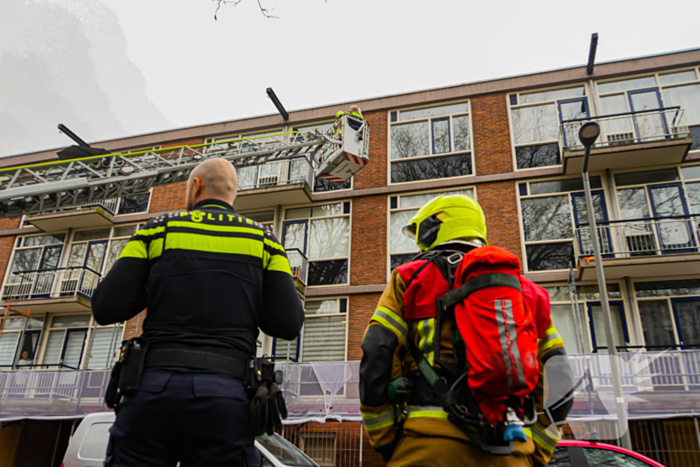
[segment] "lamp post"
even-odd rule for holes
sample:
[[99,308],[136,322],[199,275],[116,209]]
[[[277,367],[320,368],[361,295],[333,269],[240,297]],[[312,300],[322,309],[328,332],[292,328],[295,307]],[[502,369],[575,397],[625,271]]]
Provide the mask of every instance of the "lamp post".
[[597,139],[600,133],[600,126],[594,122],[587,122],[579,129],[579,139],[586,149],[583,162],[583,182],[587,207],[589,224],[591,233],[590,237],[594,252],[594,258],[602,311],[604,319],[604,325],[613,383],[619,430],[622,446],[628,449],[632,449],[628,428],[628,423],[621,378],[615,338],[613,331],[613,324],[609,304],[605,276],[599,242],[597,227],[588,171],[588,166],[591,147]]

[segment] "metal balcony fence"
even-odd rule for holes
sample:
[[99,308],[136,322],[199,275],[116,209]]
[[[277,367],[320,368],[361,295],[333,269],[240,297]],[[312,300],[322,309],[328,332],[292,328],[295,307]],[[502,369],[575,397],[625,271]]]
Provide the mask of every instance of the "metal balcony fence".
[[292,276],[296,278],[300,281],[305,285],[307,284],[308,260],[306,256],[300,249],[294,248],[285,249],[288,257],[292,272]]
[[688,126],[683,123],[683,111],[680,106],[664,108],[582,118],[562,121],[560,128],[560,145],[564,151],[576,151],[585,149],[578,138],[578,132],[583,124],[590,121],[598,122],[601,127],[601,135],[592,148],[610,147],[657,141],[688,138],[690,131]]
[[[598,222],[596,227],[602,255],[606,258],[624,258],[659,255],[675,253],[696,253],[700,247],[700,215],[679,216]],[[576,226],[575,233],[575,244],[577,258],[593,256],[593,250],[591,240],[591,228],[588,224]]]
[[44,298],[57,298],[75,296],[90,298],[101,278],[99,273],[87,267],[68,267],[48,270],[39,270],[15,272],[8,276],[2,291],[2,300],[9,301]]
[[[691,416],[700,414],[700,350],[669,350],[660,352],[620,352],[619,359],[623,386],[630,419]],[[0,371],[0,417],[3,421],[29,417],[65,418],[69,416],[82,416],[90,412],[104,410],[103,397],[109,377],[109,370],[76,371],[72,370],[21,370],[17,371]],[[287,424],[332,421],[360,421],[359,408],[359,361],[350,362],[298,363],[277,364],[285,376],[282,388],[290,414]],[[568,421],[603,420],[614,418],[615,403],[608,354],[577,354],[568,356],[575,375],[574,406]]]

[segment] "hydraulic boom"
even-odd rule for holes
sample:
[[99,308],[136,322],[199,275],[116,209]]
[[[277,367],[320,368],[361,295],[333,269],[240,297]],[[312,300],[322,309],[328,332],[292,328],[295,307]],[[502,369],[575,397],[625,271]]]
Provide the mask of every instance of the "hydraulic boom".
[[316,132],[293,132],[259,137],[235,139],[204,144],[151,150],[125,154],[117,153],[54,161],[0,169],[0,218],[54,212],[63,208],[143,193],[155,187],[186,181],[192,169],[203,160],[211,158],[225,158],[237,168],[256,166],[272,162],[302,158],[309,160],[316,176],[339,183],[344,182],[368,163],[369,128],[366,121],[344,115],[338,123],[342,131]]

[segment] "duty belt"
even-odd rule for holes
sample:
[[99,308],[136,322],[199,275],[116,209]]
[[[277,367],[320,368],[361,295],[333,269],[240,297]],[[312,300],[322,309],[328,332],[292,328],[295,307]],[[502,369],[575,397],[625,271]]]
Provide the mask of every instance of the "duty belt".
[[151,344],[145,359],[144,368],[161,367],[173,367],[213,371],[223,373],[242,380],[245,378],[250,356],[246,353],[238,350],[209,346],[194,346],[172,343],[163,343],[159,344]]

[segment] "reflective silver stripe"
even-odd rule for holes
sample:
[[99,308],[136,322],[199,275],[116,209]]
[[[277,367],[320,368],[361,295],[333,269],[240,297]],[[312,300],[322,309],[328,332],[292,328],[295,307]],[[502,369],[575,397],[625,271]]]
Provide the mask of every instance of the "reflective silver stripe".
[[[502,353],[508,376],[508,386],[511,390],[525,385],[525,380],[519,350],[516,342],[518,336],[513,316],[512,303],[510,300],[495,300],[495,315],[499,330]],[[517,382],[513,380],[517,377]]]
[[539,340],[541,341],[545,341],[545,342],[556,339],[561,337],[560,333],[558,332],[556,332],[549,335],[545,336],[545,338]]
[[558,438],[554,438],[549,434],[549,430],[543,430],[541,424],[537,423],[530,428],[533,434],[537,436],[540,440],[551,446],[552,450],[556,449],[558,442]]
[[389,322],[396,330],[400,332],[406,337],[408,336],[408,329],[405,324],[398,321],[390,314],[378,309],[374,314],[380,316]]
[[394,420],[395,416],[393,409],[389,409],[391,410],[375,417],[371,417],[372,414],[362,414],[363,421],[367,429],[372,429],[374,426],[386,421]]

